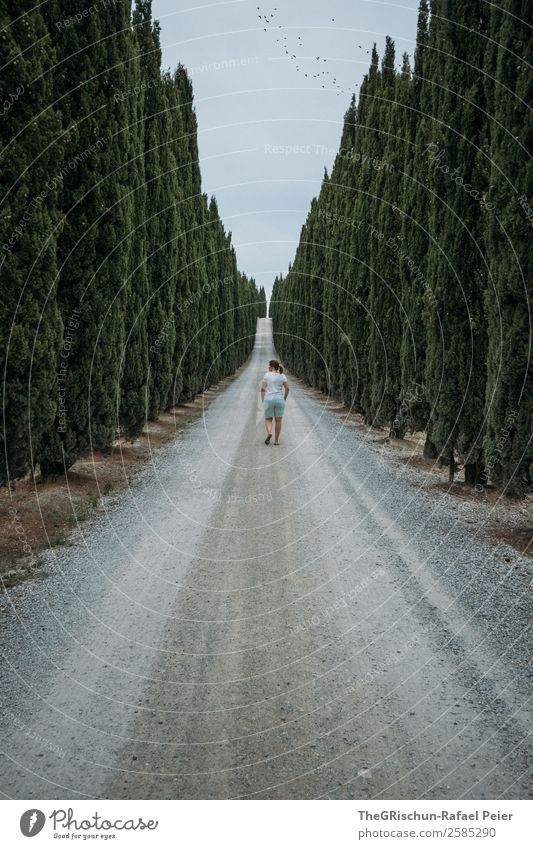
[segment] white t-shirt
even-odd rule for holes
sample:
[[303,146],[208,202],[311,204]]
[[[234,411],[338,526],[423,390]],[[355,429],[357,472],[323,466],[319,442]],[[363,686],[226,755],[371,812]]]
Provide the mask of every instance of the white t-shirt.
[[266,385],[265,394],[265,398],[275,396],[279,396],[283,397],[284,393],[283,388],[284,384],[288,382],[286,376],[277,372],[266,372],[263,378],[263,381]]

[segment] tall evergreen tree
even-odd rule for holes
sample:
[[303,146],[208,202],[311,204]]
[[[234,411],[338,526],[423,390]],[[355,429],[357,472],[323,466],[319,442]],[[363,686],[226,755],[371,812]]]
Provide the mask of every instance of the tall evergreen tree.
[[[58,301],[66,329],[74,320],[78,326],[69,335],[69,356],[64,361],[65,415],[57,417],[40,461],[43,473],[63,471],[85,452],[107,448],[115,436],[117,424],[117,407],[120,400],[120,366],[125,337],[124,309],[130,252],[128,235],[132,229],[127,164],[131,146],[124,131],[129,125],[128,92],[130,63],[133,58],[130,46],[130,4],[126,1],[95,5],[91,15],[84,15],[85,4],[81,1],[53,0],[47,9],[57,54],[53,95],[62,114],[66,169],[60,206],[66,221],[58,245],[59,268]],[[115,94],[117,100],[110,109],[110,100]],[[75,16],[75,23],[66,25]]]
[[258,295],[257,318],[263,318],[267,317],[267,312],[266,295],[264,287],[260,285]]
[[54,55],[41,8],[25,2],[3,2],[0,11],[0,57],[2,68],[0,95],[3,113],[0,129],[0,183],[1,187],[0,236],[0,272],[2,284],[0,315],[0,359],[3,415],[1,431],[0,482],[6,482],[34,470],[41,456],[43,441],[53,425],[60,398],[57,374],[57,363],[62,331],[62,322],[56,299],[56,241],[58,230],[57,194],[61,187],[63,154],[59,118],[55,107],[50,69],[54,63]]
[[[395,245],[401,222],[397,208],[402,186],[403,149],[405,106],[410,79],[409,64],[405,57],[401,76],[396,74],[394,43],[387,37],[381,70],[379,91],[375,100],[374,145],[375,193],[370,206],[373,225],[369,239],[370,247],[371,269],[369,297],[369,335],[370,391],[368,415],[373,423],[386,426],[398,421],[396,414],[400,406],[400,355],[402,319],[400,308],[398,266]],[[401,427],[396,424],[394,429],[398,436],[403,434]]]
[[350,300],[351,320],[347,329],[350,347],[356,363],[356,372],[354,376],[352,406],[368,418],[370,408],[370,396],[369,325],[371,318],[369,307],[369,291],[371,270],[369,249],[372,230],[375,226],[370,213],[376,173],[372,166],[374,151],[376,108],[375,101],[380,84],[379,57],[375,43],[372,50],[370,69],[361,83],[357,114],[357,126],[353,158],[352,181],[354,196],[352,219],[353,224],[350,231],[350,253],[351,296]]
[[186,281],[181,290],[186,301],[194,305],[192,309],[187,307],[186,318],[186,346],[182,355],[181,368],[182,396],[184,400],[191,400],[200,389],[199,368],[200,351],[198,334],[200,326],[198,312],[198,304],[200,300],[200,283],[201,277],[199,264],[201,256],[201,180],[199,168],[197,140],[197,126],[193,103],[192,85],[184,68],[180,65],[174,75],[177,98],[179,102],[183,128],[179,156],[177,163],[183,194],[183,201],[180,207],[182,223],[187,242],[187,255],[182,267]]
[[[429,409],[425,384],[426,337],[424,319],[424,309],[428,288],[426,260],[429,240],[428,215],[430,196],[428,181],[429,162],[426,152],[432,141],[432,100],[433,84],[429,77],[430,67],[430,55],[428,50],[429,28],[429,5],[427,0],[421,0],[418,16],[413,78],[409,88],[405,119],[404,162],[405,179],[401,196],[401,212],[400,245],[398,251],[401,293],[401,305],[404,327],[400,343],[401,397],[404,403],[399,413],[405,428],[412,431],[423,430],[429,425]],[[425,449],[426,456],[435,456],[436,452],[428,434]]]
[[493,55],[487,55],[487,83],[493,90],[488,99],[494,111],[494,119],[491,123],[489,212],[486,220],[490,275],[486,292],[486,305],[488,328],[488,375],[486,395],[487,427],[485,444],[486,478],[506,487],[510,492],[521,494],[533,485],[533,371],[531,363],[532,337],[531,309],[532,293],[530,270],[533,264],[531,199],[533,195],[533,168],[529,151],[533,146],[533,123],[530,110],[524,107],[533,100],[533,79],[528,61],[530,55],[532,14],[531,4],[522,0],[504,0],[497,11],[491,7],[490,37],[496,48]]
[[353,216],[354,193],[353,188],[353,172],[356,141],[357,110],[354,96],[344,119],[343,134],[341,140],[341,155],[339,176],[332,174],[332,180],[340,182],[339,209],[335,223],[342,231],[342,241],[339,245],[337,277],[340,286],[338,318],[338,389],[340,398],[349,406],[353,406],[357,376],[357,361],[351,336],[355,316],[358,306],[353,285],[354,281],[353,264],[355,258],[352,252],[352,240],[354,223]]
[[221,345],[224,341],[220,331],[221,317],[220,307],[222,294],[222,289],[226,284],[224,276],[227,272],[225,267],[221,267],[220,257],[217,248],[218,243],[217,236],[222,227],[215,198],[210,198],[207,212],[207,224],[205,230],[205,239],[207,282],[206,290],[204,294],[207,307],[207,312],[203,342],[203,360],[202,369],[205,375],[206,385],[218,382],[221,371],[221,365],[219,355]]
[[[124,345],[121,354],[121,376],[119,422],[121,431],[133,437],[141,434],[147,415],[148,368],[148,337],[146,315],[149,298],[148,291],[147,243],[146,220],[148,210],[145,165],[145,140],[146,82],[139,49],[142,44],[140,36],[140,27],[128,31],[124,52],[129,48],[130,56],[127,63],[129,89],[124,94],[127,106],[127,123],[117,141],[123,147],[125,159],[122,166],[126,173],[130,190],[124,201],[126,212],[125,219],[131,221],[132,231],[123,234],[128,250],[127,276],[123,288],[121,310],[124,316],[125,330]],[[141,22],[141,10],[135,11],[134,25]]]
[[483,230],[481,199],[486,188],[479,165],[478,149],[484,135],[484,82],[481,70],[484,44],[480,31],[480,4],[468,1],[435,0],[430,26],[430,48],[434,51],[431,72],[434,85],[433,128],[431,147],[426,153],[430,159],[430,180],[433,193],[430,216],[430,225],[433,236],[428,255],[428,277],[431,295],[428,304],[426,380],[431,408],[431,437],[441,454],[449,458],[452,478],[455,451],[464,463],[466,481],[476,482],[482,471],[483,422],[486,375],[486,339],[483,304],[486,273],[480,241]]
[[147,253],[148,300],[145,306],[149,352],[149,379],[147,405],[148,418],[154,418],[167,406],[174,376],[173,360],[180,315],[174,316],[176,293],[179,288],[177,276],[180,257],[185,255],[179,210],[180,195],[178,170],[173,146],[180,143],[183,132],[180,107],[169,100],[173,82],[161,73],[160,27],[152,19],[152,0],[139,0],[134,13],[133,22],[140,49],[145,104],[143,130],[144,164],[147,196],[145,222]]

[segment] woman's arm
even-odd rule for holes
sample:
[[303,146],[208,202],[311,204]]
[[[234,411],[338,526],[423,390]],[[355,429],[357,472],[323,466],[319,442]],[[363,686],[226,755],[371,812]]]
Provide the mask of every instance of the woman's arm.
[[289,393],[289,384],[287,379],[286,378],[284,385],[284,397],[286,401]]

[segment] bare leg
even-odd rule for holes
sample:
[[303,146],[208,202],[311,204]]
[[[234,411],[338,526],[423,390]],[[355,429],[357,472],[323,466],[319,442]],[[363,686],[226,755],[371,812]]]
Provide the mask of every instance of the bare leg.
[[274,444],[279,444],[279,437],[281,432],[282,424],[282,417],[275,416],[275,440]]
[[267,434],[272,435],[273,418],[265,418],[265,423]]

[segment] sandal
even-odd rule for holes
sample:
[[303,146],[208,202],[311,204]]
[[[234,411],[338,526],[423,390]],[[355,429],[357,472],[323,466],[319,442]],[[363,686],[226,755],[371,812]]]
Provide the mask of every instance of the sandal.
[[268,434],[265,440],[265,444],[268,446],[272,438],[272,434]]

